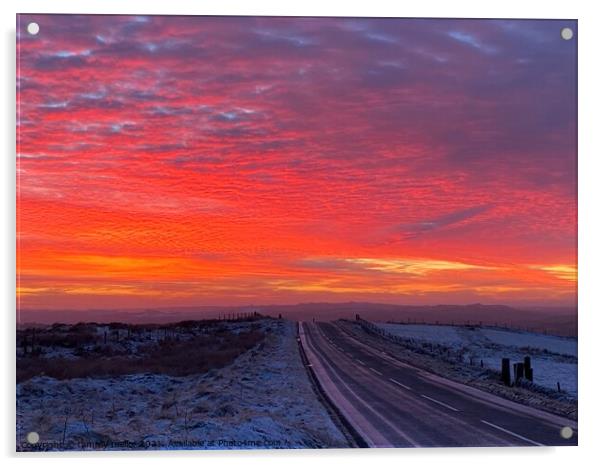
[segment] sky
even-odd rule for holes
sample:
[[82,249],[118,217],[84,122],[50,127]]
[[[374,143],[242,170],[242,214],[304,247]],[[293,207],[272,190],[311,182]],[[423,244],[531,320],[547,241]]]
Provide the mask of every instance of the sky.
[[[576,305],[576,161],[576,40],[562,40],[561,27],[577,28],[575,21],[115,16],[19,15],[17,27],[17,299],[19,308],[70,309],[361,301],[412,304],[503,303],[513,305]],[[40,25],[39,35],[29,35],[25,29],[32,20]]]

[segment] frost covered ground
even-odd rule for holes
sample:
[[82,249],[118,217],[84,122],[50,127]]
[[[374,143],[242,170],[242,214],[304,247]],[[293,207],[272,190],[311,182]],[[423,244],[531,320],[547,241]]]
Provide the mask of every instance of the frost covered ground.
[[[180,377],[161,374],[142,373],[106,378],[76,378],[61,380],[44,376],[36,376],[17,384],[17,448],[23,450],[34,449],[161,449],[296,448],[345,447],[347,442],[314,394],[298,352],[294,322],[266,319],[258,322],[266,336],[262,343],[239,356],[230,365],[204,373]],[[28,432],[37,432],[41,439],[35,448],[25,443]],[[232,323],[240,329],[248,324]]]
[[502,357],[507,357],[512,362],[522,362],[525,356],[531,356],[535,384],[551,389],[557,389],[557,383],[560,383],[561,389],[572,396],[577,397],[577,339],[527,332],[485,327],[477,327],[440,325],[391,324],[376,324],[388,333],[405,338],[426,342],[432,342],[448,346],[462,353],[465,363],[472,358],[475,365],[483,361],[484,366],[496,370],[500,370]]

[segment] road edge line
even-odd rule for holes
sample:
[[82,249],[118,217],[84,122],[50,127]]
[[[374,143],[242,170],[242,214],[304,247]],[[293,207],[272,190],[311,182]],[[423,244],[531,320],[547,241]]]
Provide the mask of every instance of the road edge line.
[[302,323],[297,321],[296,331],[298,346],[302,361],[314,390],[318,396],[319,401],[324,405],[328,413],[338,427],[343,427],[343,435],[349,440],[351,440],[351,447],[364,448],[369,448],[369,445],[361,435],[340,411],[324,390],[311,365],[304,349],[299,333],[299,327]]
[[523,436],[514,432],[487,421],[481,419],[481,422],[491,427],[503,432],[507,434],[515,437],[532,444],[532,445],[537,446],[547,446]]

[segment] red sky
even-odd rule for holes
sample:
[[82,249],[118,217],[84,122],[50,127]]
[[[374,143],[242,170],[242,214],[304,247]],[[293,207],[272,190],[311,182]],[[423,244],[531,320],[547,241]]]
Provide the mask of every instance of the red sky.
[[[18,299],[20,308],[112,308],[181,305],[218,305],[359,300],[398,303],[439,303],[576,304],[576,41],[562,41],[559,29],[577,24],[569,21],[418,20],[20,15],[18,25],[18,167]],[[27,35],[26,24],[35,20],[41,26],[38,36]]]

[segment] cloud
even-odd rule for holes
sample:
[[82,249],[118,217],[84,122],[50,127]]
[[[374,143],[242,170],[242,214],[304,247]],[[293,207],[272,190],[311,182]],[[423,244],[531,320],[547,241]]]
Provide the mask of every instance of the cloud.
[[563,264],[556,264],[554,265],[533,265],[530,267],[536,270],[541,270],[548,273],[557,278],[574,282],[578,281],[577,280],[577,270],[576,266]]
[[486,270],[491,269],[491,267],[477,265],[454,261],[437,260],[429,259],[404,259],[396,258],[390,259],[368,258],[356,258],[354,259],[347,259],[348,262],[362,265],[367,268],[389,273],[413,275],[423,276],[432,273],[449,271]]
[[478,50],[488,54],[492,54],[497,52],[496,48],[485,44],[478,39],[474,36],[470,34],[459,31],[450,31],[449,34],[450,37],[464,44],[466,44]]
[[[157,267],[144,278],[143,268],[129,290],[148,290],[158,282],[167,301],[171,289],[187,304],[216,293],[212,301],[286,299],[281,286],[294,287],[307,300],[333,289],[390,295],[412,289],[398,280],[411,276],[416,290],[433,298],[465,296],[472,289],[524,288],[521,298],[544,299],[556,288],[565,300],[568,288],[550,270],[529,268],[531,264],[570,264],[575,257],[576,211],[576,41],[560,42],[557,21],[420,20],[376,18],[289,18],[66,15],[21,15],[18,36],[18,142],[20,274],[29,277],[26,288],[41,290],[33,304],[42,305],[45,291],[56,300],[60,290],[99,288],[108,304],[117,279],[105,275],[101,283],[91,282],[98,264],[61,262],[56,259],[73,252],[83,257],[175,258],[186,267]],[[445,264],[483,264],[500,264],[500,269],[445,269]],[[42,33],[34,39],[21,28],[31,20],[40,23]],[[436,274],[425,265],[403,262],[409,257],[420,257],[439,270]],[[68,305],[84,305],[84,294],[72,294]],[[515,263],[516,278],[509,279],[501,269]],[[105,270],[120,271],[119,263],[108,261]],[[466,281],[460,284],[452,274],[461,273]],[[489,280],[474,281],[478,272]]]
[[494,208],[494,205],[488,204],[458,210],[433,218],[414,223],[402,224],[400,228],[400,231],[414,235],[435,230],[466,221],[489,211]]

